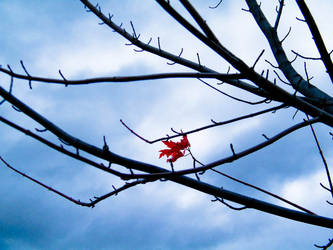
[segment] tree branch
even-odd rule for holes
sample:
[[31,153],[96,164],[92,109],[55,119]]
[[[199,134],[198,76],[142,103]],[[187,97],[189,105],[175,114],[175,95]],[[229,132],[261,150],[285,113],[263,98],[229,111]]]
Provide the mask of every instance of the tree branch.
[[202,17],[192,5],[188,0],[179,0],[191,15],[196,22],[209,39],[216,43],[217,45],[221,46],[220,42],[219,41],[216,36],[207,24],[205,20]]
[[282,12],[284,5],[284,0],[279,0],[279,8],[277,12],[277,16],[274,26],[274,30],[277,30],[278,28],[279,23],[281,18]]
[[[328,228],[333,228],[333,219],[309,214],[278,206],[272,204],[223,189],[218,188],[209,184],[184,176],[174,176],[167,179],[205,193],[228,200],[241,204],[249,208],[253,208],[261,211],[298,221]],[[165,172],[170,173],[168,170],[146,163],[136,161],[96,147],[78,139],[70,135],[55,125],[10,94],[1,87],[0,88],[0,95],[4,97],[9,102],[20,109],[24,113],[40,124],[46,129],[76,148],[112,163],[115,163],[130,169],[134,169],[152,174]],[[210,164],[212,167],[220,164],[219,160]],[[315,122],[313,120],[306,123]]]
[[[333,198],[333,186],[329,170],[329,168],[324,155],[323,153],[319,142],[313,127],[311,123],[310,126],[310,127],[316,143],[318,149],[324,165],[326,173],[328,179],[329,187],[330,187],[329,189],[332,196]],[[309,121],[309,118],[307,114],[307,118]]]
[[211,128],[228,124],[238,121],[250,118],[264,114],[264,113],[273,112],[286,107],[286,106],[287,105],[284,104],[277,106],[246,115],[237,117],[232,119],[220,122],[213,121],[213,124],[208,125],[192,130],[180,133],[178,133],[175,135],[159,138],[154,140],[150,140],[146,139],[138,134],[129,127],[124,121],[120,120],[120,121],[124,127],[125,127],[132,133],[139,138],[147,143],[152,144],[160,141],[167,140],[186,135],[194,133]]
[[9,70],[0,67],[0,71],[14,78],[46,83],[52,83],[66,85],[81,85],[97,83],[116,82],[131,82],[140,81],[161,79],[184,78],[203,78],[218,79],[224,81],[230,80],[247,79],[244,75],[238,73],[234,74],[209,73],[191,72],[177,72],[163,73],[151,74],[128,76],[123,76],[103,77],[91,78],[75,80],[49,78],[27,75],[19,74]]
[[[261,10],[260,7],[255,0],[246,0],[249,7],[249,9],[258,25],[268,41],[271,49],[275,58],[279,65],[279,69],[283,72],[285,76],[295,89],[304,95],[324,105],[333,101],[333,98],[327,94],[311,84],[302,78],[292,66],[287,57],[281,43],[278,38],[276,30],[270,25],[265,16]],[[333,114],[333,106],[326,108],[329,112]]]
[[[327,123],[329,119],[332,127],[333,124],[333,116],[318,108],[290,94],[272,83],[258,74],[250,68],[241,60],[224,47],[218,46],[211,41],[187,21],[177,12],[173,9],[169,3],[163,0],[156,0],[167,12],[200,40],[219,54],[238,70],[247,76],[247,78],[261,88],[268,92],[265,98],[281,101],[281,98],[285,102],[309,114],[314,117],[318,116],[320,114],[324,123]],[[167,59],[174,61],[188,67],[199,71],[200,72],[210,72],[214,73],[216,72],[201,65],[184,59],[164,51],[160,48],[155,48],[141,42],[128,33],[123,29],[116,25],[104,15],[102,13],[100,9],[95,7],[87,0],[80,0],[83,4],[106,24],[111,28],[137,46],[145,50]],[[238,80],[229,80],[228,83],[242,86],[243,90],[247,88],[252,89],[247,84]],[[333,114],[333,104],[327,108],[329,113]]]
[[[178,176],[196,173],[202,172],[224,164],[232,162],[251,154],[260,150],[272,144],[291,133],[299,129],[318,122],[321,120],[319,118],[315,118],[310,120],[299,123],[286,129],[272,137],[268,138],[263,142],[256,145],[248,148],[240,152],[235,153],[232,147],[233,154],[232,155],[215,161],[200,167],[186,169],[177,171],[169,172],[165,172],[155,173],[151,174],[151,177],[160,178],[169,178],[174,176]],[[149,178],[145,175],[136,175],[131,178]]]
[[333,82],[333,64],[329,54],[322,38],[319,30],[313,17],[304,0],[296,0],[296,2],[303,15],[312,35],[314,41],[318,50],[322,60],[330,77],[332,84]]
[[94,197],[94,200],[90,199],[90,202],[83,202],[79,200],[73,198],[53,188],[22,172],[13,167],[0,156],[0,160],[5,164],[5,166],[24,177],[54,193],[78,205],[84,206],[87,207],[93,207],[98,203],[125,190],[130,188],[139,184],[144,184],[148,182],[154,181],[153,179],[147,180],[139,180],[127,183],[126,183],[121,187],[116,189],[115,187],[113,191],[112,191],[104,195],[98,197]]

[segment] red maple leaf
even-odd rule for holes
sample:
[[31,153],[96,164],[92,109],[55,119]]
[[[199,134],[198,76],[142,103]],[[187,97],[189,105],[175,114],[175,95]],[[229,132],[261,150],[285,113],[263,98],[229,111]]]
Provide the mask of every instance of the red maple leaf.
[[167,149],[159,150],[160,154],[159,158],[163,157],[161,156],[165,156],[168,158],[167,161],[168,162],[174,162],[181,157],[182,157],[185,155],[185,151],[190,147],[190,144],[188,140],[186,135],[184,135],[180,142],[166,141],[161,141],[169,148]]

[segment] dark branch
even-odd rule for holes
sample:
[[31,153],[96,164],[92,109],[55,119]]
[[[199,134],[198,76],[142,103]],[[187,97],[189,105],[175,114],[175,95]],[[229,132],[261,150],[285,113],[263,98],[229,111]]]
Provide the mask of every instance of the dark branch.
[[255,105],[264,103],[268,100],[267,99],[261,100],[263,101],[252,102],[242,99],[236,97],[226,93],[219,89],[213,86],[205,81],[201,80],[203,79],[198,78],[198,80],[199,80],[207,86],[224,95],[228,97],[237,101],[252,105]]
[[[167,178],[175,182],[205,193],[238,203],[251,208],[254,208],[261,211],[310,224],[312,224],[329,228],[333,228],[333,219],[309,214],[281,207],[259,200],[226,190],[222,190],[207,183],[195,180],[185,176],[175,176]],[[134,169],[153,174],[166,172],[167,173],[173,173],[165,169],[149,164],[140,162],[117,155],[109,151],[108,152],[82,141],[68,134],[64,131],[33,110],[0,87],[0,95],[4,97],[9,102],[18,107],[24,113],[54,134],[72,145],[76,148],[112,163],[116,163],[129,169]],[[284,132],[284,134],[289,133],[298,128],[314,122],[319,121],[319,119],[311,120],[295,126]],[[210,168],[222,164],[221,160],[209,164],[211,165],[207,167]],[[242,156],[239,152],[236,156]],[[273,139],[277,140],[277,136]]]
[[[333,187],[332,180],[330,174],[328,165],[322,150],[319,142],[313,127],[311,123],[310,126],[310,127],[316,143],[318,149],[322,160],[325,168],[326,173],[328,180],[329,185],[331,194],[333,198]],[[307,118],[309,121],[309,118],[307,114]]]
[[321,56],[321,58],[326,68],[327,72],[329,74],[332,84],[333,82],[333,64],[330,57],[320,33],[315,21],[313,17],[304,0],[296,0],[297,4],[303,15],[312,35],[314,41]]
[[[310,99],[317,100],[317,102],[322,104],[331,101],[332,97],[310,84],[305,80],[301,76],[292,66],[288,59],[284,50],[283,50],[281,42],[278,37],[276,30],[271,26],[255,0],[246,0],[246,1],[253,16],[258,25],[268,41],[271,49],[275,58],[279,65],[279,69],[283,72],[285,76],[295,89]],[[329,112],[333,114],[333,106],[328,108]]]
[[22,172],[13,167],[8,163],[0,156],[0,160],[5,164],[5,166],[24,177],[41,186],[72,202],[78,205],[89,207],[93,207],[98,203],[112,196],[116,195],[122,191],[123,191],[139,184],[144,184],[154,180],[139,180],[128,183],[126,183],[121,187],[113,191],[99,197],[94,197],[94,200],[90,199],[90,202],[82,202],[71,197],[58,190],[53,188]]
[[[184,175],[202,172],[224,164],[229,163],[244,157],[260,150],[270,145],[291,133],[299,129],[320,121],[319,117],[308,121],[304,121],[286,129],[279,133],[267,139],[263,142],[249,148],[245,150],[235,153],[232,143],[230,146],[233,154],[231,156],[223,158],[206,165],[200,167],[196,167],[195,169],[191,168],[183,170],[175,171],[171,173],[170,172],[164,173],[162,172],[151,174],[150,177],[159,178],[167,178]],[[146,175],[142,175],[138,174],[132,177],[135,178],[150,178]]]
[[320,248],[324,250],[326,250],[331,246],[333,245],[333,238],[328,240],[330,241],[325,245],[320,245],[314,244],[315,247]]
[[121,120],[120,119],[121,122],[129,131],[142,140],[150,144],[156,143],[156,142],[164,140],[168,140],[177,137],[194,133],[207,129],[228,124],[242,120],[261,115],[265,113],[276,111],[280,109],[284,108],[287,106],[284,104],[270,108],[257,112],[242,116],[237,117],[232,119],[220,122],[213,121],[213,124],[209,125],[182,133],[178,133],[175,135],[159,138],[160,139],[150,140],[146,139],[138,134],[127,126],[126,123]]
[[284,5],[284,0],[279,0],[279,8],[277,12],[277,16],[274,26],[274,30],[277,30],[278,28],[279,23],[281,18],[282,12]]
[[227,80],[238,79],[245,79],[246,77],[241,74],[231,74],[209,73],[185,72],[163,73],[152,74],[129,76],[102,77],[76,80],[60,79],[33,76],[29,75],[25,75],[19,74],[9,70],[0,67],[0,71],[8,75],[18,79],[22,79],[39,82],[59,84],[68,85],[80,85],[97,83],[116,82],[129,82],[140,81],[161,79],[176,78],[207,78]]

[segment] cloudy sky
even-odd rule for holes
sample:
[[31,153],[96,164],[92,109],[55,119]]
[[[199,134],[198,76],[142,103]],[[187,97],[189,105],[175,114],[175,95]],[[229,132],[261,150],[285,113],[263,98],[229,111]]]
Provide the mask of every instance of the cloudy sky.
[[[77,206],[18,175],[0,164],[0,249],[236,249],[311,249],[314,243],[323,244],[332,236],[332,231],[314,226],[302,224],[252,210],[234,211],[221,204],[212,202],[212,197],[170,182],[159,182],[138,186],[100,203],[94,209]],[[26,81],[14,80],[13,94],[57,125],[74,136],[101,147],[105,135],[112,151],[124,156],[166,167],[165,159],[158,159],[158,150],[163,148],[162,142],[150,146],[134,136],[119,123],[120,118],[146,138],[153,139],[172,133],[169,128],[188,130],[210,124],[210,119],[221,121],[262,109],[267,106],[252,107],[232,100],[208,88],[196,80],[173,79],[128,83],[102,83],[94,85],[66,87],[33,82],[31,91]],[[98,25],[99,20],[91,13],[87,13],[79,0],[40,1],[2,0],[0,4],[0,33],[0,63],[4,68],[8,63],[14,71],[24,73],[19,63],[22,59],[31,75],[58,77],[59,68],[68,79],[78,79],[90,77],[128,75],[183,71],[188,70],[178,65],[167,65],[165,60],[149,54],[133,52],[133,47],[125,45],[126,41],[104,25]],[[263,150],[236,162],[217,168],[226,173],[285,197],[322,215],[332,217],[332,208],[325,202],[331,197],[319,185],[320,181],[327,186],[327,178],[309,128],[304,128]],[[84,201],[112,190],[112,185],[120,187],[122,181],[52,150],[1,123],[0,136],[2,143],[0,155],[16,168],[73,197]],[[196,53],[200,54],[201,63],[217,71],[226,72],[228,65],[187,33],[152,0],[105,0],[100,2],[103,12],[114,14],[114,20],[129,30],[131,20],[143,41],[153,38],[152,44],[157,46],[157,36],[160,38],[162,48],[176,54],[184,47],[184,58],[196,61]],[[189,135],[193,154],[204,163],[231,155],[229,144],[234,144],[236,152],[263,141],[262,133],[271,136],[303,119],[304,115],[299,112],[293,120],[294,109],[286,109],[242,122]],[[266,42],[250,14],[241,10],[246,7],[245,1],[225,1],[216,9],[210,9],[217,1],[208,0],[195,4],[224,45],[250,65],[265,47],[264,58],[274,63]],[[291,26],[292,30],[284,45],[291,59],[291,48],[306,56],[318,56],[305,24],[294,19],[301,16],[293,1],[286,1],[285,11],[282,17],[279,34],[282,38]],[[328,49],[333,49],[332,17],[333,1],[317,0],[309,3]],[[212,173],[208,173],[201,180],[226,189],[282,205],[278,201]],[[320,61],[307,62],[309,74],[314,77],[313,84],[333,95],[332,87]],[[40,126],[5,102],[0,109],[1,115],[31,130]],[[331,129],[322,125],[314,125],[329,164],[333,162],[332,138],[328,134]],[[270,20],[274,20],[276,1],[264,1],[261,6]],[[259,100],[225,84],[220,88],[230,94],[255,101]],[[188,168],[192,164],[188,156],[177,161],[175,168]],[[7,89],[11,79],[0,73],[0,84]],[[297,60],[294,65],[304,76],[303,61]],[[270,66],[262,60],[257,66],[259,72]],[[53,136],[46,133],[45,137],[60,144]]]

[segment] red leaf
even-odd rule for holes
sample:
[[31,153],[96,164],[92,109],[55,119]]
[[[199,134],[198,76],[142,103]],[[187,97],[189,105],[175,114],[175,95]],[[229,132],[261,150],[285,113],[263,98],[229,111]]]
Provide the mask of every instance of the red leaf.
[[184,149],[190,147],[190,144],[187,138],[187,135],[184,135],[180,142],[181,147]]
[[170,159],[167,159],[167,162],[174,162],[181,157],[183,157],[185,154],[186,148],[187,150],[190,146],[190,144],[188,140],[186,135],[184,135],[180,142],[166,141],[161,141],[169,148],[167,149],[163,149],[159,151],[160,153],[159,159],[160,158],[164,156],[165,156]]
[[161,152],[159,158],[160,158],[165,155],[168,157],[171,155],[172,155],[173,151],[169,149],[166,149],[158,151]]

